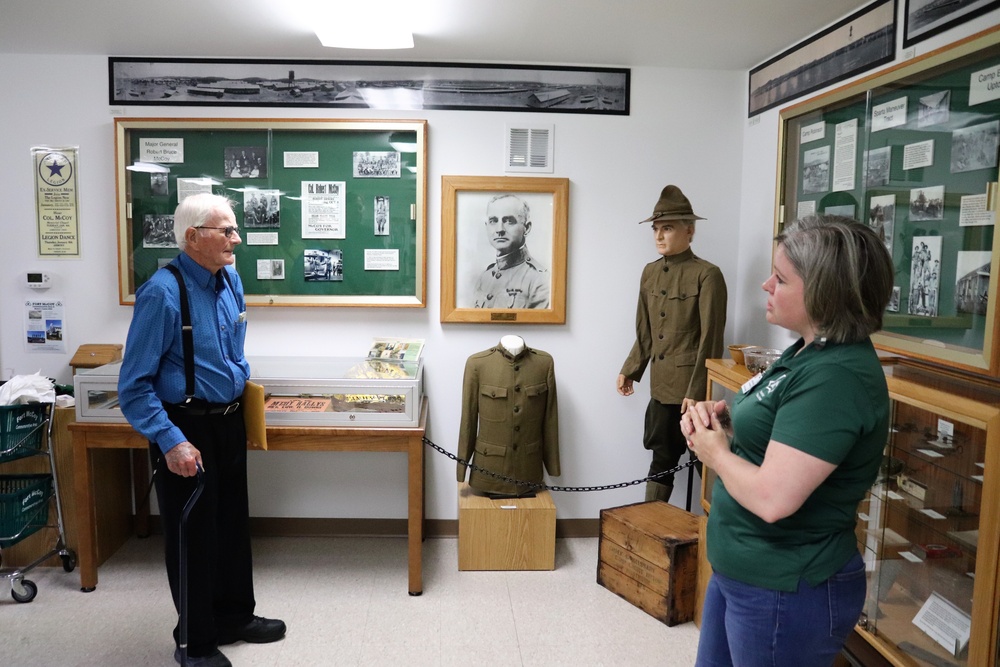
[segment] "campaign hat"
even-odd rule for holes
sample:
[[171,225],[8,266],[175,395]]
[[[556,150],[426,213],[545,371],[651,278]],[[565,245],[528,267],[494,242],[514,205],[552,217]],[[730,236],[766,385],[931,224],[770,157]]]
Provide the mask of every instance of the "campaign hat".
[[660,220],[682,220],[687,221],[704,220],[705,218],[695,215],[688,199],[676,185],[667,185],[661,192],[660,196],[654,207],[653,215],[639,222],[640,224]]

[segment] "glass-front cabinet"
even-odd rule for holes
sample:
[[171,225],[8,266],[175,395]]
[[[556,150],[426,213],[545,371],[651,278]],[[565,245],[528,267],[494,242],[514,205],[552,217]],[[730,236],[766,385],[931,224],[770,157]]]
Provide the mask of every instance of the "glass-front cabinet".
[[858,510],[857,537],[868,571],[868,594],[857,632],[895,665],[954,665],[976,667],[996,665],[997,601],[998,490],[1000,406],[1000,388],[976,384],[900,363],[886,367],[893,408],[884,457],[878,478]]

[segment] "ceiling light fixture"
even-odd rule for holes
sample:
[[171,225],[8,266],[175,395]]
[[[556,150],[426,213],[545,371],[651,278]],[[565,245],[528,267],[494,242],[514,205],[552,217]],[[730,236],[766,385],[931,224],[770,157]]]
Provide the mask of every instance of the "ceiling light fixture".
[[379,50],[414,48],[412,28],[416,9],[414,0],[365,0],[361,2],[341,2],[330,5],[320,2],[313,5],[316,9],[313,13],[312,27],[323,46],[339,48]]
[[315,28],[315,33],[324,47],[381,50],[394,49],[414,48],[413,33],[403,28],[380,25],[374,21],[369,22],[365,21],[357,24],[340,24]]

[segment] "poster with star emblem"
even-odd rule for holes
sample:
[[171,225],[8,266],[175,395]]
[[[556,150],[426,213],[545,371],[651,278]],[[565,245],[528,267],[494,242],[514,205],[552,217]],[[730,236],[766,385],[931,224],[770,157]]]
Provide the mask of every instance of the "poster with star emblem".
[[32,154],[36,195],[36,212],[38,235],[38,257],[43,258],[79,258],[80,254],[78,210],[77,171],[78,147],[59,148],[47,147],[32,147]]

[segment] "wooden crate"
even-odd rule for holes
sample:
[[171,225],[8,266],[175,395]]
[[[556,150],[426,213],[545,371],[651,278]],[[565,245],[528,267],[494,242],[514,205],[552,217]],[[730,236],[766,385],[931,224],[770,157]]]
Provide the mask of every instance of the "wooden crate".
[[662,501],[654,501],[601,510],[600,517],[599,559],[597,574],[597,582],[667,625],[672,626],[694,620],[698,566],[698,517]]
[[539,491],[534,498],[492,499],[473,493],[466,482],[459,484],[459,570],[553,570],[555,566],[555,544],[556,508],[548,491]]

